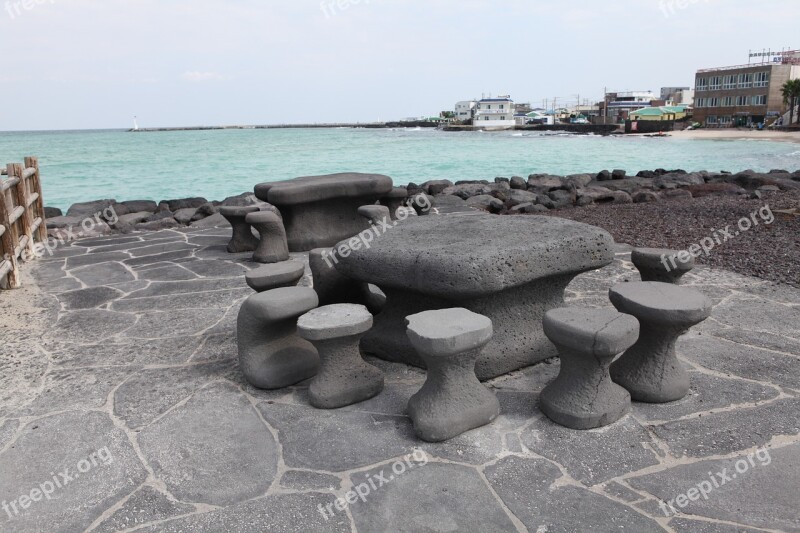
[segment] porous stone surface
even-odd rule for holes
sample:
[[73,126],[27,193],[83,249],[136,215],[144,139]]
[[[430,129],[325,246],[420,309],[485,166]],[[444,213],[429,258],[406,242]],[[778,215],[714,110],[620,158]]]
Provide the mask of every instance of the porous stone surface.
[[381,205],[366,205],[358,208],[358,214],[374,225],[378,225],[382,222],[388,222],[392,220],[390,210],[388,207]]
[[465,432],[487,424],[494,420],[500,413],[500,405],[495,395],[482,385],[475,374],[475,363],[482,350],[491,338],[493,330],[491,320],[486,317],[461,308],[422,312],[407,318],[408,326],[407,334],[412,344],[426,363],[427,377],[425,384],[408,402],[408,413],[414,424],[416,433],[421,439],[431,442],[438,442],[451,439]]
[[274,263],[289,260],[289,250],[287,246],[286,234],[283,222],[280,217],[273,213],[268,211],[258,211],[246,215],[245,221],[258,231],[261,237],[258,245],[253,254],[254,261],[261,263]]
[[561,368],[559,376],[543,390],[540,401],[540,408],[552,420],[567,427],[582,430],[605,426],[617,421],[630,410],[630,393],[610,380],[609,367],[614,358],[636,342],[639,332],[639,323],[633,316],[602,309],[561,308],[549,311],[544,317],[544,332],[557,347],[561,358]]
[[[80,458],[108,444],[115,462],[94,468],[48,500],[36,502],[12,519],[0,508],[0,531],[116,531],[127,527],[148,532],[226,531],[261,532],[265,530],[371,532],[377,529],[515,531],[651,531],[653,522],[677,532],[724,533],[797,529],[795,457],[786,448],[799,444],[800,290],[700,265],[682,280],[718,303],[710,319],[680,338],[675,350],[680,361],[691,367],[691,394],[671,404],[634,404],[633,413],[607,427],[578,432],[550,422],[537,407],[541,391],[560,371],[557,357],[488,381],[502,405],[496,421],[439,444],[420,441],[402,407],[425,382],[425,373],[411,366],[366,358],[385,373],[386,391],[372,399],[334,411],[309,407],[306,382],[278,391],[259,390],[246,383],[237,363],[236,320],[240,304],[254,293],[244,282],[244,269],[254,267],[248,254],[227,254],[230,229],[179,229],[79,240],[23,267],[23,288],[0,296],[9,310],[0,320],[0,413],[0,485],[7,504],[48,479],[49,473],[74,468]],[[613,264],[576,276],[565,292],[568,306],[610,308],[608,286],[639,279],[626,248],[618,248]],[[62,292],[89,288],[71,275],[76,268],[96,263],[118,263],[130,269],[136,279],[119,283],[83,276],[92,285],[122,292],[99,306],[120,320],[62,306]],[[766,445],[773,463],[754,467],[683,510],[688,515],[666,517],[658,502],[673,500],[705,479]],[[381,472],[387,480],[366,497],[325,519],[319,511]],[[198,326],[186,336],[170,331],[171,312],[182,309]],[[430,460],[396,476],[391,465],[421,451]],[[129,326],[150,314],[162,317],[138,332],[148,338],[130,337]],[[146,272],[188,272],[188,279],[149,281]],[[66,327],[49,332],[60,318]],[[150,248],[135,257],[130,252]]]
[[676,357],[675,344],[679,336],[706,319],[712,313],[713,303],[699,291],[658,282],[641,282],[616,285],[609,290],[610,301],[619,311],[635,316],[641,324],[639,341],[611,366],[611,374],[614,381],[628,390],[634,400],[655,403],[663,403],[681,400],[689,391],[689,376]]
[[297,324],[298,335],[314,344],[319,353],[321,364],[319,372],[309,386],[309,397],[311,405],[324,409],[332,409],[342,407],[366,400],[380,393],[384,385],[384,374],[377,368],[365,362],[359,352],[358,343],[363,333],[372,326],[373,317],[364,306],[352,304],[336,304],[315,309],[300,317]]
[[307,251],[322,247],[329,247],[368,228],[369,224],[358,214],[358,207],[374,203],[393,189],[392,178],[383,175],[355,173],[340,173],[331,175],[302,177],[284,181],[257,185],[254,190],[257,197],[277,207],[280,211],[285,225],[289,248],[293,252]]
[[594,227],[551,218],[535,217],[516,218],[473,215],[454,215],[411,218],[393,228],[374,241],[370,247],[352,251],[347,257],[340,256],[335,268],[349,278],[378,285],[387,297],[386,307],[375,319],[375,326],[365,337],[361,347],[365,352],[389,360],[424,366],[405,333],[405,317],[427,310],[462,307],[490,318],[495,325],[495,335],[477,362],[477,372],[480,379],[488,379],[554,356],[555,348],[542,332],[541,320],[547,310],[563,306],[563,290],[578,273],[602,267],[613,259],[612,239],[606,232]]
[[254,290],[258,292],[264,292],[272,289],[295,286],[303,278],[305,271],[305,265],[298,261],[289,260],[278,263],[264,265],[252,270],[247,271],[245,274],[246,283]]
[[219,208],[219,214],[225,218],[230,224],[232,228],[232,236],[227,248],[230,253],[238,253],[242,252],[255,251],[259,244],[259,239],[253,235],[252,226],[245,220],[248,214],[259,211],[258,206],[246,206],[242,207],[224,206]]
[[312,275],[313,287],[319,296],[320,306],[345,303],[361,304],[366,306],[373,314],[379,313],[385,305],[385,295],[381,298],[370,289],[368,284],[354,280],[340,273],[334,266],[339,257],[335,249],[320,248],[309,251],[309,267]]
[[318,306],[318,299],[314,290],[306,287],[289,287],[279,289],[275,289],[250,296],[242,305],[237,320],[237,333],[240,368],[248,382],[257,388],[266,389],[277,389],[289,386],[314,376],[319,368],[319,357],[314,347],[308,342],[297,335],[297,318]]
[[643,282],[660,282],[678,284],[682,276],[693,269],[695,265],[694,256],[685,251],[651,248],[635,248],[630,255],[634,265],[639,271]]

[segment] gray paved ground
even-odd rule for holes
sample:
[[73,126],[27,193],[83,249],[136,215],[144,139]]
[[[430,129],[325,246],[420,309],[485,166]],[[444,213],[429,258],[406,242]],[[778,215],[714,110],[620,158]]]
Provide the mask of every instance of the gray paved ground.
[[[370,360],[387,373],[386,391],[372,400],[337,411],[319,411],[308,406],[304,385],[276,392],[258,391],[244,383],[236,361],[235,322],[238,306],[249,293],[242,274],[252,266],[245,255],[226,254],[227,230],[184,230],[80,241],[25,269],[34,277],[25,290],[0,293],[0,305],[18,298],[36,309],[27,332],[0,319],[0,498],[0,531],[362,531],[531,531],[696,531],[710,533],[769,530],[800,531],[800,292],[725,272],[702,269],[688,278],[718,303],[712,319],[681,339],[678,350],[692,374],[692,392],[685,400],[662,406],[635,404],[633,413],[610,427],[586,432],[567,430],[548,421],[537,409],[538,392],[558,373],[556,360],[490,382],[502,404],[502,416],[491,425],[438,445],[417,442],[403,407],[425,378],[417,369]],[[607,306],[606,290],[613,282],[639,279],[623,252],[612,266],[579,277],[568,290],[570,305]],[[364,496],[339,510],[332,503],[356,486]],[[670,501],[683,515],[666,517],[658,500]]]

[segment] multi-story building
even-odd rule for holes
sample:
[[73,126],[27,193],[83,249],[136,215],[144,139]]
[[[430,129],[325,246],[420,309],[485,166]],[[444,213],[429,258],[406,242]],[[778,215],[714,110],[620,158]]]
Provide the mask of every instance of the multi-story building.
[[771,118],[780,116],[787,108],[782,95],[782,87],[786,80],[800,78],[800,51],[793,51],[774,57],[772,62],[725,67],[702,69],[697,72],[696,77],[694,112],[694,120],[707,126],[718,127],[728,127],[745,126],[762,123]]
[[694,95],[694,90],[690,87],[661,87],[660,101],[666,102],[663,105],[678,106],[684,105],[689,106],[693,105]]
[[455,114],[454,118],[458,121],[463,122],[474,119],[475,109],[477,105],[477,100],[469,100],[467,101],[460,101],[456,103],[455,108]]
[[496,98],[483,98],[477,102],[473,124],[474,127],[482,129],[512,129],[515,125],[515,108],[513,100],[508,96],[501,96]]
[[613,122],[623,122],[628,118],[630,113],[639,109],[650,106],[652,101],[657,100],[657,96],[650,91],[630,91],[628,92],[608,93],[606,96],[606,102],[604,108],[605,114],[608,119]]

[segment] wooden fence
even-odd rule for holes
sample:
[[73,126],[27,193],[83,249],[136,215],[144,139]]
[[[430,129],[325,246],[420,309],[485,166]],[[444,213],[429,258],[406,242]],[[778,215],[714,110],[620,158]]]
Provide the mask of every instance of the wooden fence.
[[16,163],[9,164],[3,173],[6,177],[0,176],[0,288],[16,288],[20,287],[19,266],[20,261],[35,258],[34,245],[37,241],[43,243],[47,240],[47,234],[42,196],[40,175],[38,161],[36,157],[26,157],[24,164]]

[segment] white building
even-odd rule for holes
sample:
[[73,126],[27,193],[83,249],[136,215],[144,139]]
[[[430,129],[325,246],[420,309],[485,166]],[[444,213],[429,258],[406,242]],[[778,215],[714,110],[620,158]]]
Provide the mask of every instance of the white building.
[[494,130],[513,129],[516,123],[515,118],[515,108],[513,100],[508,96],[502,96],[495,98],[484,98],[478,101],[475,110],[475,115],[473,126],[481,129]]
[[477,100],[471,100],[467,101],[461,101],[456,103],[455,108],[455,120],[463,122],[474,118],[474,115],[477,104]]
[[630,91],[628,92],[608,93],[606,98],[607,102],[607,117],[619,122],[626,120],[631,112],[635,111],[642,108],[651,106],[651,102],[657,99],[656,95],[649,91]]

